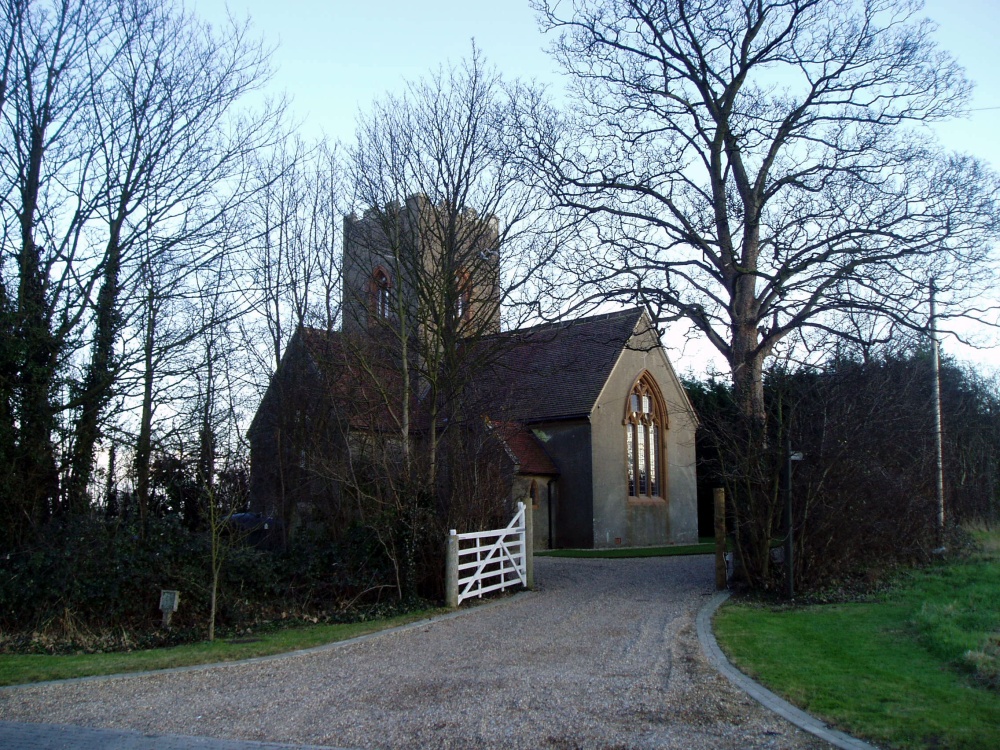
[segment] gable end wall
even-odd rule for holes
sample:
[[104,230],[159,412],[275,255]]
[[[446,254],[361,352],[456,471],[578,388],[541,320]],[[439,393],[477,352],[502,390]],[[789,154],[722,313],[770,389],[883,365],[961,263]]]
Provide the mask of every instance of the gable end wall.
[[[657,341],[655,332],[649,331],[635,336],[619,358],[591,414],[593,479],[593,538],[595,547],[638,546],[697,543],[697,495],[694,446],[696,421],[688,400]],[[661,501],[629,499],[627,495],[626,451],[623,421],[627,398],[636,379],[645,370],[650,372],[661,390],[668,414],[668,428],[663,434],[665,449],[666,497]]]

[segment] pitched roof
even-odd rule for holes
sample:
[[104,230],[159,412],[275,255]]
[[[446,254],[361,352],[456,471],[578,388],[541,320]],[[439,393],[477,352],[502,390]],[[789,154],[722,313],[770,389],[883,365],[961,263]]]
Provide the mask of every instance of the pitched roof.
[[[358,429],[396,431],[400,428],[400,416],[395,408],[387,408],[387,404],[397,405],[403,391],[402,377],[395,363],[390,349],[363,338],[351,338],[338,331],[301,327],[296,335],[316,366],[327,389],[327,396],[343,406],[350,405],[345,411],[351,426]],[[422,413],[415,394],[411,393],[410,411],[412,428],[418,428]]]
[[527,423],[584,417],[590,414],[622,351],[635,332],[643,314],[643,308],[631,309],[515,330],[487,337],[485,347],[496,346],[493,364],[488,369],[482,385],[490,391],[488,399],[493,417]]
[[[291,337],[282,355],[276,370],[271,377],[266,390],[246,434],[250,437],[260,429],[267,428],[269,423],[284,406],[282,402],[295,390],[297,399],[303,394],[297,392],[303,387],[308,391],[317,387],[316,382],[310,382],[317,373],[320,377],[324,394],[339,391],[337,378],[331,375],[341,369],[338,363],[342,360],[341,334],[337,332],[299,327]],[[303,396],[308,399],[311,394]],[[309,355],[307,360],[303,354]]]
[[[488,336],[472,344],[482,370],[473,380],[472,402],[477,404],[476,412],[502,421],[526,424],[588,416],[621,353],[643,317],[642,307],[517,329]],[[381,409],[382,389],[397,390],[399,377],[393,368],[387,350],[373,341],[362,358],[370,361],[367,367],[358,367],[358,347],[366,348],[363,339],[350,344],[340,332],[301,327],[286,352],[286,358],[299,345],[307,352],[334,399],[349,399],[362,409],[350,419],[354,427],[394,428],[390,415],[375,416]],[[515,439],[531,461],[529,439]],[[415,400],[411,412],[418,423],[423,411]]]
[[556,476],[560,473],[541,443],[533,433],[523,425],[512,422],[489,422],[490,426],[503,443],[510,455],[517,465],[519,473],[530,475]]
[[338,331],[331,331],[323,329],[301,326],[296,332],[319,366],[340,367],[343,357],[342,334]]

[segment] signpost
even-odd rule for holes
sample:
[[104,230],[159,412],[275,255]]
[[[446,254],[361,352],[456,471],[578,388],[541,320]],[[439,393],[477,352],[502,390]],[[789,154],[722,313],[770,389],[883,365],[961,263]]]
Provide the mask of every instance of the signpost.
[[175,590],[161,590],[159,608],[162,613],[162,628],[169,628],[172,614],[177,611],[179,603],[179,591]]

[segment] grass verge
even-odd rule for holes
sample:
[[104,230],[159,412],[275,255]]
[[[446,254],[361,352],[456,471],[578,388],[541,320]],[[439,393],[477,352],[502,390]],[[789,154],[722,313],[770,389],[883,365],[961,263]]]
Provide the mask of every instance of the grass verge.
[[209,642],[123,653],[64,655],[0,655],[0,686],[52,680],[153,670],[239,660],[300,650],[344,640],[413,622],[443,613],[443,608],[419,611],[381,620],[342,624],[329,624],[288,628],[247,638]]
[[535,552],[535,556],[543,556],[569,558],[631,558],[682,555],[711,554],[715,551],[714,539],[702,537],[696,545],[679,545],[652,547],[609,548],[601,549],[558,549]]
[[991,648],[1000,634],[1000,532],[980,532],[983,551],[969,559],[940,564],[908,574],[883,601],[797,607],[775,607],[739,603],[721,608],[713,625],[721,647],[739,668],[792,702],[851,733],[895,748],[960,748],[990,750],[1000,749],[1000,690],[990,688]]

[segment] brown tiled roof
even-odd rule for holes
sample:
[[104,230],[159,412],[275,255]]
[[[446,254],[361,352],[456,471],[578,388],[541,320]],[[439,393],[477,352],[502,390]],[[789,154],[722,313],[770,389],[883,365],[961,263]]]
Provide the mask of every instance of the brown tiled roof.
[[584,417],[590,414],[621,353],[636,330],[643,313],[641,307],[621,311],[515,330],[488,337],[478,345],[495,351],[484,356],[493,360],[480,385],[488,391],[489,415],[494,418],[525,423]]
[[523,425],[512,422],[489,422],[494,432],[505,445],[509,453],[517,464],[519,473],[530,475],[557,476],[560,472],[555,465],[536,436]]

